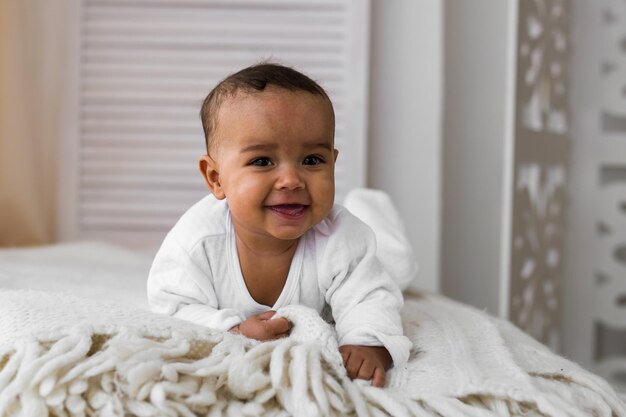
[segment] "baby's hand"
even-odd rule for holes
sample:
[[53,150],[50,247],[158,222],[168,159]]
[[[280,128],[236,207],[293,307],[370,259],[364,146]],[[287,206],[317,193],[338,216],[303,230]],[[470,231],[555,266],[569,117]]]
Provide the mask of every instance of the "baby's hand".
[[247,337],[261,341],[276,339],[288,336],[291,327],[291,323],[287,319],[283,318],[271,319],[276,312],[271,310],[250,317],[237,326],[233,327],[230,331],[236,333],[240,333]]
[[372,379],[372,385],[376,387],[384,387],[386,376],[386,371],[391,367],[392,359],[388,351],[384,347],[352,345],[342,345],[339,349],[342,356],[344,365],[350,378],[355,378],[367,380]]

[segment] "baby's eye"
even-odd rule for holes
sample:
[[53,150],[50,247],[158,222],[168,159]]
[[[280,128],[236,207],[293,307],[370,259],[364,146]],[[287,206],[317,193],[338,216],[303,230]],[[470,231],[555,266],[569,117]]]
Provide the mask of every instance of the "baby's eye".
[[272,166],[272,162],[269,158],[265,157],[259,157],[261,158],[257,158],[251,161],[250,165],[262,167]]
[[321,157],[313,155],[311,155],[304,158],[303,163],[305,165],[318,165],[323,163],[324,161]]

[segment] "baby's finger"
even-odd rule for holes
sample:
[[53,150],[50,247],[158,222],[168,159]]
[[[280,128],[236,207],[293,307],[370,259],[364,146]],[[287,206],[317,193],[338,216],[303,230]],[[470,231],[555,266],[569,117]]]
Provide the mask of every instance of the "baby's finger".
[[386,373],[384,369],[380,367],[377,367],[374,371],[374,377],[373,375],[372,385],[376,387],[384,387],[386,378]]
[[363,363],[363,359],[357,356],[353,355],[352,354],[345,366],[348,373],[348,376],[353,379],[357,377],[360,369]]
[[278,318],[267,321],[275,335],[278,334],[288,333],[292,327],[290,322],[287,319],[280,317]]
[[357,378],[365,380],[369,380],[373,378],[374,372],[376,368],[370,361],[364,361],[360,368],[358,373]]
[[351,353],[351,350],[343,347],[340,347],[340,351],[342,358],[344,366],[346,366],[350,357]]

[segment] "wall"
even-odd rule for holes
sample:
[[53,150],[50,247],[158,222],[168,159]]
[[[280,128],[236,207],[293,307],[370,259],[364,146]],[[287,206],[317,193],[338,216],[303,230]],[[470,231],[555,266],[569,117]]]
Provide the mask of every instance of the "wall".
[[507,28],[511,2],[498,0],[476,0],[471,2],[461,1],[449,1],[445,3],[444,18],[445,33],[444,48],[445,73],[443,135],[443,195],[441,268],[443,293],[451,297],[498,314],[501,236],[502,201],[506,128],[506,109],[507,37]]
[[442,0],[417,1],[411,0],[396,0],[392,1],[372,0],[372,6],[369,128],[368,187],[386,190],[395,202],[407,228],[408,235],[416,254],[421,269],[413,286],[420,289],[435,291],[439,289],[440,177],[442,73]]
[[60,139],[59,127],[62,108],[59,104],[63,86],[62,82],[66,48],[59,46],[59,41],[65,37],[65,25],[56,25],[55,22],[63,21],[67,12],[66,2],[61,3],[36,0],[0,0],[0,247],[38,245],[51,243],[55,237],[56,191],[57,166],[56,151]]

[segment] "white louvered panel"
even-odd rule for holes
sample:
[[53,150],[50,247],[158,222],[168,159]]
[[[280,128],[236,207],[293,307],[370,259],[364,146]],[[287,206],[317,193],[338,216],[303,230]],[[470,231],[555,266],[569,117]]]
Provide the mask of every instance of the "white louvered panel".
[[[81,4],[79,56],[77,175],[76,207],[67,213],[76,213],[75,225],[69,237],[104,237],[110,240],[126,240],[131,231],[136,238],[132,244],[158,244],[153,237],[166,232],[189,206],[206,194],[206,187],[197,169],[198,156],[204,152],[204,139],[198,113],[203,99],[213,86],[228,74],[251,64],[267,59],[296,67],[321,83],[333,100],[337,118],[336,143],[341,155],[336,166],[338,200],[351,188],[364,185],[367,49],[368,1],[315,1],[271,0],[241,1],[193,0],[80,0]],[[151,238],[141,239],[142,233]]]

